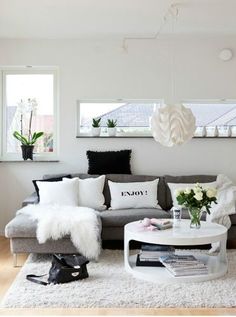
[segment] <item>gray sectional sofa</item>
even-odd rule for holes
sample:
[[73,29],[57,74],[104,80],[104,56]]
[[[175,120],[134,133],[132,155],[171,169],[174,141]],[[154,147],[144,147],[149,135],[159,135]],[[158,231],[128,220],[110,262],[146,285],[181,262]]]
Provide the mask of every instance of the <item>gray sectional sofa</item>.
[[[163,177],[158,176],[107,174],[104,189],[105,203],[108,208],[110,205],[110,194],[108,184],[108,180],[115,182],[140,182],[153,180],[159,177],[158,190],[158,198],[159,204],[162,209],[133,209],[111,210],[106,210],[99,213],[101,219],[102,227],[101,236],[103,240],[123,240],[124,229],[124,225],[132,221],[143,219],[145,217],[166,218],[170,218],[171,216],[170,210],[172,206],[172,200],[170,191],[167,184],[168,182],[173,183],[192,183],[199,182],[201,183],[212,182],[216,180],[216,176],[208,175],[176,176],[171,176],[167,175]],[[39,244],[36,238],[36,231],[37,223],[25,215],[18,215],[10,221],[6,227],[5,232],[6,237],[10,238],[11,250],[13,254],[22,253],[74,253],[76,250],[71,242],[69,237],[55,241],[49,241],[44,244]],[[231,216],[231,217],[232,226],[228,233],[228,239],[236,239],[236,215]],[[35,192],[32,195],[23,201],[23,206],[30,204],[35,204],[39,201]],[[72,178],[78,176],[82,179],[93,177],[98,177],[98,175],[78,174],[72,174]],[[47,179],[53,177],[63,176],[64,174],[57,175],[45,175],[43,179]],[[183,218],[188,218],[188,212],[183,213]]]

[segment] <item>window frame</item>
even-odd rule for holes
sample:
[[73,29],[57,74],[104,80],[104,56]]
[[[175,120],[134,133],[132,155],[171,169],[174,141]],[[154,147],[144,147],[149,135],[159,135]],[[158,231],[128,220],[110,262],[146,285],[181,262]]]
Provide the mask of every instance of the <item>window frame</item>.
[[53,75],[53,115],[54,119],[53,124],[53,152],[41,153],[34,153],[34,161],[41,160],[49,161],[58,159],[58,145],[59,109],[58,71],[58,67],[33,67],[0,67],[0,74],[1,72],[0,81],[0,95],[2,96],[0,102],[0,119],[2,126],[0,133],[0,161],[22,161],[21,153],[7,153],[7,149],[6,112],[7,103],[6,102],[6,76],[10,74],[16,75],[21,74],[48,74]]
[[[89,137],[94,138],[98,138],[94,136],[93,136],[89,133],[81,133],[80,130],[80,104],[83,103],[135,103],[145,103],[149,104],[152,103],[163,104],[164,100],[163,98],[158,98],[154,99],[80,99],[76,101],[77,109],[77,118],[76,137],[78,138]],[[119,135],[114,136],[114,138],[148,138],[152,137],[151,130],[150,128],[150,135],[146,133],[129,133],[125,134],[125,132],[121,135],[117,134]],[[109,136],[104,134],[100,134],[99,138],[107,138],[105,137],[112,138]]]

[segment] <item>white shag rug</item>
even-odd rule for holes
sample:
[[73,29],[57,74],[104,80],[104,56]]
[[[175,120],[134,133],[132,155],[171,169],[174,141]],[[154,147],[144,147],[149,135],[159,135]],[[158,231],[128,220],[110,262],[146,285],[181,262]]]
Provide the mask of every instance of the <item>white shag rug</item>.
[[1,303],[1,307],[8,308],[34,308],[38,307],[77,308],[117,308],[121,307],[132,308],[184,307],[236,307],[236,251],[228,251],[229,267],[229,271],[224,277],[212,281],[208,281],[200,283],[176,284],[157,284],[136,279],[125,271],[123,261],[123,251],[117,250],[103,250],[98,263],[92,262],[88,264],[89,278],[84,280],[63,284],[43,286],[30,282],[25,279],[26,274],[43,274],[48,272],[50,265],[50,258],[47,256],[30,255]]

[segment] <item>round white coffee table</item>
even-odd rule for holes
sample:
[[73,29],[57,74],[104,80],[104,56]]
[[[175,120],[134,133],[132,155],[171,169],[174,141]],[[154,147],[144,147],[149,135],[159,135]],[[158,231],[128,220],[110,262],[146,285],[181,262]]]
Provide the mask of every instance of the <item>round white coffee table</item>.
[[[183,282],[199,282],[218,278],[226,274],[228,265],[226,252],[227,230],[224,226],[212,223],[201,222],[201,229],[191,229],[189,220],[181,220],[179,228],[177,227],[165,230],[148,231],[148,230],[139,226],[139,221],[129,223],[125,227],[124,250],[124,255],[125,269],[135,277],[141,279],[154,282],[166,283]],[[130,256],[129,243],[132,240],[148,243],[181,246],[202,245],[216,242],[220,242],[220,249],[217,255],[202,254],[198,252],[189,250],[182,250],[176,251],[176,254],[192,254],[207,265],[208,269],[208,275],[202,275],[179,277],[173,277],[165,267],[150,267],[136,266],[136,260],[137,254]]]

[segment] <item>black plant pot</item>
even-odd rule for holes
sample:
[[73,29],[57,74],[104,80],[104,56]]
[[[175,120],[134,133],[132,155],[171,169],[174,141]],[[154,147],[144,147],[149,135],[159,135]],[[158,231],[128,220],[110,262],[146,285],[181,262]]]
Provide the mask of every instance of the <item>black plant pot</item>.
[[33,160],[33,153],[34,145],[21,145],[22,151],[22,156],[23,160],[27,160],[28,159]]

